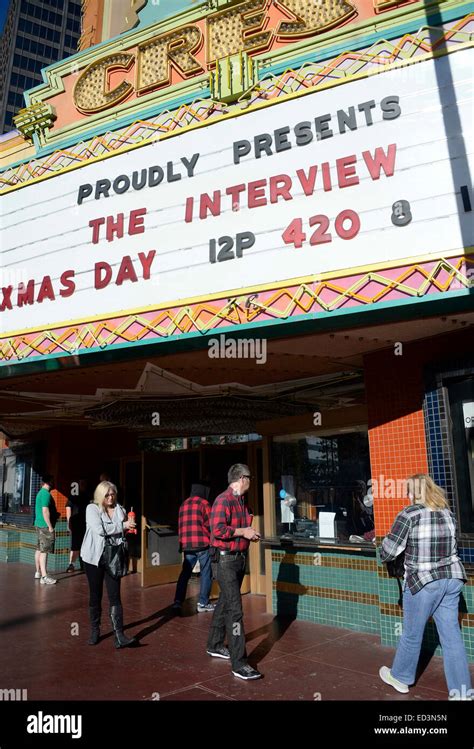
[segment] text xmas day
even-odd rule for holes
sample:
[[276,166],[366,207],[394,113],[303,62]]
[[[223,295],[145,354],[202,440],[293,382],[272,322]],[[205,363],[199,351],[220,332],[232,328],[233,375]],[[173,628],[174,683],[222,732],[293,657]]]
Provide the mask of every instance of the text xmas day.
[[[290,201],[303,194],[308,197],[319,191],[329,192],[358,185],[361,177],[377,181],[383,173],[387,178],[394,175],[397,144],[393,143],[357,153],[350,153],[331,162],[322,160],[315,164],[304,164],[292,174],[277,173],[264,179],[232,184],[214,191],[186,197],[183,206],[183,222],[187,224],[220,215],[227,210],[255,209],[284,201]],[[301,148],[315,141],[321,141],[321,151],[324,155],[324,141],[336,135],[343,135],[364,126],[372,126],[377,119],[394,120],[401,114],[398,95],[384,97],[379,103],[371,100],[289,126],[282,126],[269,133],[258,133],[251,139],[236,140],[232,145],[233,165],[245,163],[249,158],[262,159],[295,148]],[[192,178],[196,175],[200,157],[199,152],[183,158],[177,164],[170,160],[165,166],[153,165],[133,172],[82,184],[78,187],[77,202],[79,206],[92,200],[99,201],[113,196]],[[72,296],[76,290],[75,270],[67,267],[59,276],[47,274],[42,277],[2,288],[1,311]],[[94,287],[98,292],[113,283],[117,286],[149,280],[155,269],[159,250],[155,249],[138,253],[136,257],[126,254],[114,265],[98,258],[91,269]],[[94,218],[89,223],[91,244],[94,249],[103,240],[110,242],[128,235],[145,233],[146,208],[137,208],[126,215],[122,213]],[[352,238],[355,232],[348,232],[346,238]],[[220,259],[231,259],[229,255]]]

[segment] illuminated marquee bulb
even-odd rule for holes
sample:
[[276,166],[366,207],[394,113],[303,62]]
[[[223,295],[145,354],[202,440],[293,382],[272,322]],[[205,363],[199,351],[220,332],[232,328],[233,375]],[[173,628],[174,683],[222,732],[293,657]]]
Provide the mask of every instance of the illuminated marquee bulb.
[[[247,2],[241,3],[234,8],[227,9],[208,18],[208,63],[243,51],[247,52],[267,46],[270,42],[274,31],[263,31],[266,15],[267,0],[251,0]],[[253,28],[254,34],[250,33]]]
[[110,91],[108,79],[110,73],[116,70],[129,70],[134,60],[133,54],[117,53],[105,57],[89,65],[79,77],[74,87],[73,96],[76,107],[84,113],[93,113],[123,100],[133,89],[132,83],[124,81]]
[[141,92],[153,87],[168,84],[170,80],[170,64],[172,63],[185,75],[195,74],[203,71],[202,66],[193,55],[200,47],[202,40],[202,34],[199,28],[194,26],[187,26],[166,34],[161,35],[139,46],[138,51],[138,79],[137,90]]
[[304,36],[312,32],[316,32],[333,25],[337,24],[353,15],[357,11],[353,5],[345,0],[275,0],[275,4],[285,11],[290,11],[297,17],[298,21],[281,21],[277,31],[277,37],[289,37]]

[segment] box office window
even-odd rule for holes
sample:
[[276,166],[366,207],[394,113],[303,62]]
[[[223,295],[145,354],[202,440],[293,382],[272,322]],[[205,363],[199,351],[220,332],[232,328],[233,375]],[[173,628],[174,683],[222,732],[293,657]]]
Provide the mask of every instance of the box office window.
[[39,442],[31,446],[24,444],[16,443],[5,449],[0,456],[0,508],[3,513],[23,514],[30,515],[32,520],[34,516],[34,503],[36,495],[40,488],[42,474],[45,470],[45,462],[46,448],[45,443]]
[[[362,540],[370,540],[374,529],[372,509],[367,491],[370,478],[370,464],[368,438],[366,430],[323,435],[319,434],[286,436],[275,438],[272,445],[272,467],[276,506],[277,535],[290,533],[294,538],[347,540],[351,535],[357,535]],[[364,534],[371,535],[364,539]]]
[[3,464],[3,480],[2,503],[4,512],[17,513],[31,513],[31,505],[37,489],[38,479],[32,467],[32,454],[17,455],[11,454],[4,456]]

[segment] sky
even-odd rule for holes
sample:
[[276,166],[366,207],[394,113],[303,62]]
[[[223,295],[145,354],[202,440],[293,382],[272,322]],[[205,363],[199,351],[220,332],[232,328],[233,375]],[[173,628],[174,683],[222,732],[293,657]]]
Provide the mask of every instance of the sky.
[[0,0],[0,34],[3,30],[4,24],[10,2],[10,0]]

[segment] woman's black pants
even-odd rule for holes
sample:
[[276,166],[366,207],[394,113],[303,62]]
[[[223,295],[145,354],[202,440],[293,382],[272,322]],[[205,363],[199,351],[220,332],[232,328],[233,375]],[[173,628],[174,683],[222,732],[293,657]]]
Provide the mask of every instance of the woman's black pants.
[[115,579],[110,575],[106,569],[101,566],[97,567],[84,561],[85,572],[88,580],[90,593],[89,604],[91,607],[96,606],[100,608],[102,599],[104,580],[109,600],[110,607],[114,606],[121,605],[120,590],[120,578]]

